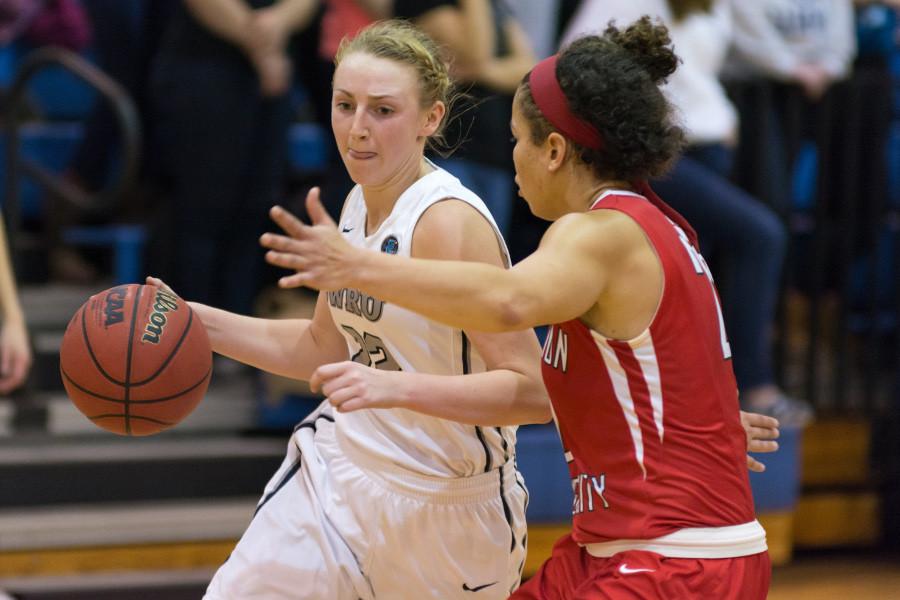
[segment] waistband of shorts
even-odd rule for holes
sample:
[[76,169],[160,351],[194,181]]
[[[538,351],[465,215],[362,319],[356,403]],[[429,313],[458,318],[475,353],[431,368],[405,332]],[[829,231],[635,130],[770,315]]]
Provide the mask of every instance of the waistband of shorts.
[[698,558],[703,559],[732,558],[757,554],[767,550],[765,531],[757,519],[743,524],[720,527],[696,528],[684,528],[657,538],[645,540],[618,540],[583,545],[586,551],[594,557],[609,557],[621,552],[635,550],[651,552],[672,558]]
[[487,472],[467,477],[443,477],[431,476],[415,473],[391,463],[366,455],[351,444],[345,443],[337,435],[337,441],[342,452],[348,460],[363,471],[367,476],[383,486],[395,492],[418,500],[436,504],[457,504],[480,503],[498,498],[502,487],[505,494],[513,486],[517,485],[516,466],[512,458],[502,465]]

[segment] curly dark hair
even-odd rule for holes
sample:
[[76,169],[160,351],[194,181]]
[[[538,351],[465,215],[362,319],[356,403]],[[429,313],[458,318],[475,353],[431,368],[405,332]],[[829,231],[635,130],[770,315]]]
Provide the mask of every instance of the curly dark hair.
[[[571,110],[575,115],[593,125],[601,135],[605,146],[599,150],[586,148],[570,140],[581,160],[592,167],[598,177],[609,179],[641,180],[662,175],[667,171],[684,146],[684,131],[673,123],[672,109],[659,87],[675,70],[679,60],[674,53],[667,28],[646,16],[621,30],[610,23],[602,35],[584,37],[575,41],[560,53],[556,69],[556,75]],[[555,128],[545,119],[533,100],[526,75],[517,94],[520,110],[530,125],[532,142],[540,145]]]

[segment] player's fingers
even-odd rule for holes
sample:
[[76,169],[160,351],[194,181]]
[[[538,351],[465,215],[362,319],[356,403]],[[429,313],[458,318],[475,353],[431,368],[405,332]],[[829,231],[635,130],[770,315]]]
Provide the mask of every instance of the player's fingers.
[[753,452],[768,453],[777,451],[779,447],[778,442],[773,441],[753,440],[748,444],[748,451]]
[[747,455],[747,466],[750,471],[757,472],[759,473],[764,472],[766,468],[764,464],[760,462],[751,456]]
[[274,222],[280,226],[289,236],[297,238],[302,237],[304,229],[308,227],[301,222],[298,218],[279,205],[275,205],[270,210],[270,216]]
[[279,287],[283,289],[289,289],[307,286],[313,287],[313,278],[303,273],[295,273],[295,274],[283,277],[278,280]]
[[346,413],[366,408],[368,407],[368,403],[363,398],[355,397],[344,402],[338,407],[338,411],[342,413]]
[[344,387],[336,388],[332,393],[327,393],[325,394],[329,402],[342,413],[342,408],[343,404],[357,396],[352,388]]
[[0,355],[0,393],[5,394],[13,389],[14,385],[12,362],[12,353],[8,352],[2,352]]
[[268,232],[261,235],[259,241],[262,246],[276,251],[292,253],[293,254],[302,254],[305,250],[303,243],[291,237]]
[[336,227],[335,223],[321,203],[320,194],[320,189],[317,187],[313,187],[306,196],[306,206],[311,222],[315,225],[326,225]]
[[774,429],[778,428],[780,423],[776,418],[769,416],[756,413],[741,411],[742,422],[748,425],[755,427]]
[[177,295],[164,281],[159,278],[151,276],[148,276],[145,281],[146,284],[157,287],[168,293],[173,295]]
[[28,361],[22,357],[14,360],[13,359],[8,375],[10,382],[11,387],[17,387],[23,383],[27,374],[28,366]]
[[751,427],[748,432],[751,439],[773,440],[778,438],[780,434],[780,430],[771,428]]
[[286,269],[301,270],[306,266],[307,260],[303,257],[294,253],[281,252],[274,250],[268,250],[265,255],[266,261],[275,266],[278,266]]
[[321,393],[329,398],[334,395],[339,394],[344,390],[350,388],[350,383],[343,374],[332,374],[332,376],[324,378],[320,387]]
[[313,373],[309,381],[310,386],[313,391],[318,393],[323,385],[341,375],[346,371],[346,363],[350,361],[345,361],[338,363],[332,363],[319,366]]

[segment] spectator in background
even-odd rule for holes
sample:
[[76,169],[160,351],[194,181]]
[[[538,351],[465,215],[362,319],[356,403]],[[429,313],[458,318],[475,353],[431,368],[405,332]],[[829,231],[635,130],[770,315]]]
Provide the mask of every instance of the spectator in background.
[[525,31],[537,59],[542,59],[554,53],[558,45],[559,29],[558,20],[561,13],[560,0],[518,0],[509,3],[509,7]]
[[0,0],[0,46],[21,40],[32,46],[55,45],[79,51],[87,47],[91,40],[92,33],[90,23],[79,0]]
[[7,394],[22,384],[25,380],[32,362],[32,354],[23,311],[18,296],[16,284],[6,236],[6,229],[2,216],[0,216],[0,394]]
[[[856,47],[853,10],[851,0],[760,0],[752,2],[730,0],[734,20],[734,43],[722,73],[728,81],[770,82],[772,92],[767,98],[768,105],[738,103],[741,113],[746,115],[741,132],[749,147],[763,147],[765,152],[751,177],[760,181],[759,193],[780,212],[787,214],[791,209],[789,167],[793,157],[789,157],[787,146],[788,113],[792,103],[799,100],[792,114],[801,116],[799,126],[804,136],[813,137],[819,102],[834,83],[847,77],[850,73]],[[767,114],[774,117],[759,121],[760,114]],[[753,144],[761,135],[764,141]],[[796,98],[798,90],[803,98]]]
[[265,225],[268,208],[275,203],[283,179],[290,106],[288,92],[291,81],[291,64],[286,46],[293,33],[306,27],[313,19],[320,4],[315,0],[187,0],[174,9],[152,69],[151,90],[158,151],[162,158],[161,172],[170,188],[168,210],[159,231],[160,241],[172,250],[163,271],[180,292],[199,301],[215,303],[238,313],[249,314],[262,281],[261,258],[257,240]]
[[759,0],[752,2],[730,0],[734,21],[734,42],[732,59],[729,66],[729,76],[756,76],[799,85],[809,100],[818,101],[833,83],[848,76],[855,51],[854,22],[851,0]]
[[511,157],[512,145],[508,131],[511,114],[512,98],[520,81],[537,61],[524,31],[503,0],[485,0],[489,7],[491,50],[490,55],[470,65],[460,62],[455,68],[458,85],[468,93],[455,105],[451,118],[449,146],[453,151],[450,156],[438,161],[446,169],[453,173],[470,189],[476,192],[486,203],[504,236],[509,236],[514,194],[513,184],[514,174]]
[[728,0],[586,0],[577,11],[561,41],[564,46],[586,33],[598,33],[613,19],[622,27],[649,13],[668,27],[681,64],[663,88],[684,128],[688,147],[668,175],[653,182],[654,188],[696,228],[705,256],[710,256],[714,265],[743,409],[775,416],[786,426],[806,424],[812,416],[810,406],[784,394],[774,381],[771,337],[787,234],[777,215],[768,207],[730,182],[734,146],[737,140],[738,116],[717,78],[733,35]]

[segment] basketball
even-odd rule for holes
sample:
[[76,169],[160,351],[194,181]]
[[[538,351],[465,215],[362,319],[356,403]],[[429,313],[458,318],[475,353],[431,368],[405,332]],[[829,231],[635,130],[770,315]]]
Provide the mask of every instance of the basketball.
[[68,324],[60,349],[60,372],[67,394],[78,409],[97,426],[120,435],[137,436],[151,435],[176,425],[191,413],[205,395],[211,375],[212,355],[209,338],[202,323],[185,301],[169,292],[154,286],[129,284],[111,288],[90,297],[79,309]]

